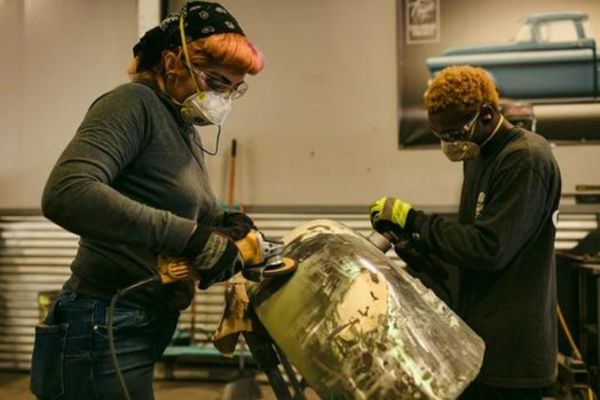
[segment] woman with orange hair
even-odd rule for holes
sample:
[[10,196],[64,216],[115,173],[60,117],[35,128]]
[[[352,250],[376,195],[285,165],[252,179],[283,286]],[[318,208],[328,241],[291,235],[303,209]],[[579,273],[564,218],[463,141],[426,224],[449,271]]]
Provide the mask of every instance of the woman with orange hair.
[[[157,258],[163,255],[183,257],[198,271],[202,288],[227,279],[244,266],[234,241],[245,236],[253,226],[251,219],[241,213],[226,213],[219,209],[209,184],[204,159],[205,149],[195,131],[194,125],[216,125],[219,133],[234,101],[248,90],[244,75],[258,73],[263,67],[262,55],[247,38],[234,17],[220,4],[197,1],[185,3],[180,13],[170,16],[144,36],[134,48],[134,59],[128,68],[132,80],[103,95],[92,104],[75,136],[64,151],[50,175],[43,194],[42,207],[46,217],[81,237],[78,251],[71,265],[72,274],[44,323],[37,326],[32,366],[32,391],[40,399],[114,399],[123,397],[109,350],[107,323],[109,300],[122,289],[157,274]],[[124,298],[114,309],[114,341],[125,383],[135,399],[153,399],[152,380],[154,364],[172,337],[180,312],[189,305],[193,297],[193,284],[188,280],[167,285],[153,284],[139,289]]]

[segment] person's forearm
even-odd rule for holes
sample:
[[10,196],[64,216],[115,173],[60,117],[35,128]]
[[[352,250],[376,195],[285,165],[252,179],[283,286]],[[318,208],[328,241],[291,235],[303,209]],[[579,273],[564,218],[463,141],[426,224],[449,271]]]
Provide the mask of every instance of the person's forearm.
[[501,268],[503,260],[500,256],[502,244],[500,238],[493,231],[473,225],[462,225],[453,221],[448,221],[437,215],[428,215],[421,212],[417,212],[415,224],[418,233],[429,249],[434,255],[451,264],[470,269],[492,270]]
[[210,212],[200,216],[198,220],[198,224],[208,227],[217,227],[222,226],[225,213],[225,211],[219,207],[220,206],[215,205]]
[[123,195],[104,183],[80,176],[67,179],[51,176],[43,195],[42,206],[43,212],[46,217],[64,228],[77,234],[91,239],[114,242],[147,248],[159,253],[180,254],[187,243],[196,225],[195,221],[177,216],[167,211],[146,206]]

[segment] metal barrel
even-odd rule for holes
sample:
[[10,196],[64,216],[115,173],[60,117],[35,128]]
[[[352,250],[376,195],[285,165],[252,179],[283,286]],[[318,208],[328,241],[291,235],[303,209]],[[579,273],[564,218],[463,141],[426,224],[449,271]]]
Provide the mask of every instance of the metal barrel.
[[249,284],[250,301],[258,317],[274,341],[311,386],[324,399],[455,399],[478,374],[483,359],[484,343],[462,320],[428,289],[366,239],[346,226],[330,220],[315,220],[298,227],[284,238],[285,248],[284,255],[298,261],[298,268],[294,275]]

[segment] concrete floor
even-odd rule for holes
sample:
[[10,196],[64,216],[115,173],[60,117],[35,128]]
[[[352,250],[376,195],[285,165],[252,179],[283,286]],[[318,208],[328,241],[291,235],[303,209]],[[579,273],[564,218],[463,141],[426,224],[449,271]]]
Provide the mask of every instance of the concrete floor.
[[[155,390],[156,400],[196,400],[200,399],[205,400],[222,400],[224,392],[225,385],[221,383],[211,383],[195,381],[187,381],[177,380],[173,381],[159,380],[155,380]],[[21,400],[30,400],[34,399],[33,395],[29,392],[29,374],[20,374],[0,373],[0,399]],[[271,400],[275,400],[275,397],[271,389],[268,385],[261,385],[262,399]],[[316,395],[308,393],[308,399],[319,399]]]
[[[212,383],[195,380],[164,380],[156,379],[154,384],[155,400],[224,400],[225,384],[221,383]],[[0,400],[35,400],[34,396],[29,392],[29,375],[25,373],[0,373]],[[262,393],[261,399],[268,400],[276,400],[274,393],[267,384],[261,384],[260,389]],[[318,400],[319,396],[310,389],[306,389],[305,394],[307,400]],[[228,399],[243,400],[238,396],[233,396]],[[544,400],[558,400],[552,397],[544,397]]]

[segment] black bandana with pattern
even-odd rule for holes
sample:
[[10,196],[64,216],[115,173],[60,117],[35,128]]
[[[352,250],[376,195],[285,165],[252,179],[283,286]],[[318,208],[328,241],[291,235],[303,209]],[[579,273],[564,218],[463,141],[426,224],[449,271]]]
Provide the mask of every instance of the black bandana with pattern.
[[238,22],[224,7],[217,3],[201,1],[187,1],[179,12],[168,16],[156,27],[146,32],[145,34],[133,48],[134,57],[141,57],[140,67],[150,67],[158,61],[163,50],[173,49],[181,45],[181,37],[179,31],[179,19],[183,15],[186,40],[190,42],[216,34],[227,33],[234,33],[245,36]]

